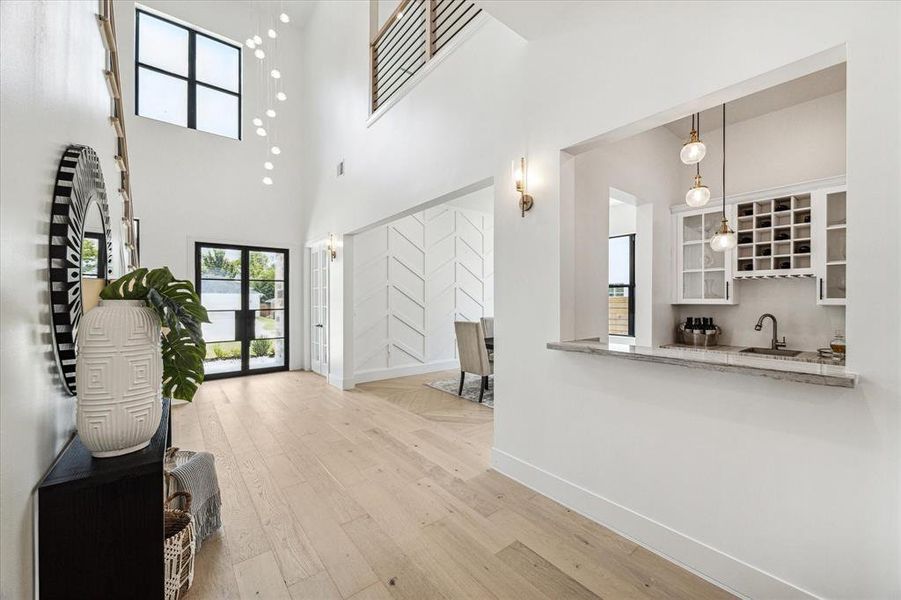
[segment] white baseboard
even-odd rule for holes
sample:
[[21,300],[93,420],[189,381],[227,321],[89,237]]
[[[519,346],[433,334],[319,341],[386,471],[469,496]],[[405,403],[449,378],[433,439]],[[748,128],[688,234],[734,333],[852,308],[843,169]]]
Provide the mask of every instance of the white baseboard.
[[492,448],[491,464],[495,470],[550,498],[584,516],[603,525],[655,553],[740,597],[791,600],[797,599],[810,600],[818,597],[770,574],[638,513],[496,448]]
[[399,367],[384,369],[373,370],[356,373],[354,379],[354,383],[362,383],[381,380],[453,369],[459,369],[459,362],[455,360],[444,361]]
[[329,374],[327,377],[327,381],[329,384],[342,390],[348,390],[353,389],[354,385],[354,381],[351,379],[345,379],[340,376],[336,374]]

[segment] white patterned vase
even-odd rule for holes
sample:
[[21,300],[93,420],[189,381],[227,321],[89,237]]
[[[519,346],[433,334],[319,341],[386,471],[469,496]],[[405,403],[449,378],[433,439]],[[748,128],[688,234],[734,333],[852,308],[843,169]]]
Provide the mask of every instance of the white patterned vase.
[[161,397],[162,367],[160,322],[155,312],[141,300],[101,300],[99,305],[84,315],[79,326],[76,371],[77,411],[77,430],[82,441],[95,457],[102,458],[123,455],[146,447],[159,427],[162,412]]

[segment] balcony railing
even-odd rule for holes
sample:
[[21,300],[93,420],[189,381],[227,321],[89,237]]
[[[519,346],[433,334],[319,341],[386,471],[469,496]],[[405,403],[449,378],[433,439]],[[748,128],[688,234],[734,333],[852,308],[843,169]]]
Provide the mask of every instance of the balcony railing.
[[371,69],[371,111],[375,112],[403,88],[405,84],[481,12],[472,0],[403,0],[372,39],[370,47]]

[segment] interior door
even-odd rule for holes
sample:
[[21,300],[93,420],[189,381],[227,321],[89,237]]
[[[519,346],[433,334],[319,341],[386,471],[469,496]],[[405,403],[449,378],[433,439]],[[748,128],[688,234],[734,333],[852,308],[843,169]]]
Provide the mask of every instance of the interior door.
[[328,348],[329,332],[328,323],[329,289],[329,251],[325,242],[312,246],[310,252],[310,283],[311,297],[310,301],[311,311],[310,330],[311,350],[311,367],[314,372],[327,376],[329,359]]
[[289,319],[288,288],[288,251],[283,249],[219,244],[198,242],[195,246],[195,263],[196,287],[200,293],[201,301],[208,310],[211,322],[203,325],[204,340],[207,344],[207,353],[204,365],[207,379],[288,369],[289,350],[287,334]]

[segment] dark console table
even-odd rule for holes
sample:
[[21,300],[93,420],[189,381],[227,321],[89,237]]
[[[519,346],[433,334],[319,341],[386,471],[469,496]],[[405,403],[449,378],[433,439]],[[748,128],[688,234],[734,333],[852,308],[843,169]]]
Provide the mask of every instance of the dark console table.
[[171,441],[170,402],[164,398],[161,423],[149,446],[140,451],[114,458],[94,459],[76,434],[68,443],[38,486],[36,505],[38,525],[38,590],[41,599],[148,598],[159,600],[164,597],[163,521],[164,481],[163,468],[164,454]]

